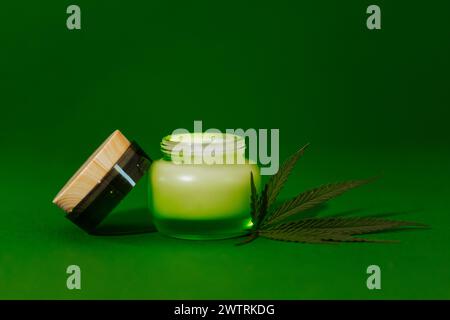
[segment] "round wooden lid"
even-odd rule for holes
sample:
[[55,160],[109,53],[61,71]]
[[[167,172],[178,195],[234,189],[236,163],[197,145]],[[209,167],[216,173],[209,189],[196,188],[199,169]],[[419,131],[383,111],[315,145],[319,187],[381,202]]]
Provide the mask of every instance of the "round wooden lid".
[[96,185],[100,184],[105,175],[112,169],[115,164],[131,145],[130,141],[117,129],[105,140],[76,172],[69,180],[59,192],[53,200],[54,203],[66,212],[69,213],[80,203]]

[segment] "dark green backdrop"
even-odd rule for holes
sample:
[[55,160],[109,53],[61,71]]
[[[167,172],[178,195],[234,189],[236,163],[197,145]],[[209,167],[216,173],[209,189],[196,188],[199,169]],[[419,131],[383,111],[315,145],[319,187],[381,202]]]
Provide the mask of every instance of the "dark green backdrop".
[[[1,149],[0,298],[235,298],[336,299],[450,298],[449,223],[450,136],[448,132],[450,97],[450,29],[448,1],[336,1],[332,0],[306,1],[5,1],[0,6],[0,63]],[[159,157],[159,140],[178,127],[192,128],[194,120],[202,120],[206,128],[280,128],[281,159],[308,141],[312,144],[283,193],[283,197],[293,196],[300,190],[323,183],[383,173],[382,180],[330,202],[321,215],[393,213],[396,217],[431,224],[432,230],[386,233],[378,238],[402,240],[400,244],[307,245],[277,242],[261,239],[243,247],[235,247],[236,240],[194,242],[167,238],[157,233],[123,237],[90,237],[74,227],[50,201],[74,171],[106,136],[116,128],[138,141],[154,158]],[[146,207],[146,182],[142,183],[116,214],[127,214]],[[66,290],[66,266],[77,263],[82,269],[82,291]],[[366,7],[377,3],[382,9],[382,30],[370,31],[366,28]],[[369,291],[366,287],[366,268],[375,263],[382,269],[382,291]],[[70,31],[66,29],[67,5],[78,4],[82,12],[82,30]]]

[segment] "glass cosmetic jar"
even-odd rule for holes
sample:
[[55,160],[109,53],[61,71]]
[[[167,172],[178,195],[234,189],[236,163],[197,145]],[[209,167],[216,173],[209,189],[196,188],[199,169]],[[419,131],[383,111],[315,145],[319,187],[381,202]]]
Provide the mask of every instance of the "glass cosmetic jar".
[[163,137],[161,144],[162,158],[153,162],[150,173],[153,212],[155,225],[158,231],[170,236],[187,239],[220,239],[233,237],[241,235],[252,226],[250,214],[250,197],[251,193],[250,178],[252,172],[257,190],[260,188],[260,175],[258,166],[245,158],[245,138],[236,135],[219,133],[183,133]]

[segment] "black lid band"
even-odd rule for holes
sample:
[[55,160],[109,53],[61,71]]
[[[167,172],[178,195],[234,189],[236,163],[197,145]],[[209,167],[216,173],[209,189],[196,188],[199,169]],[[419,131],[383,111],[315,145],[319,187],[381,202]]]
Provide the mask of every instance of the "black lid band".
[[89,233],[95,233],[95,229],[129,192],[146,172],[150,166],[152,161],[138,145],[133,141],[130,146],[109,172],[105,176],[72,211],[66,215],[67,218],[84,230]]

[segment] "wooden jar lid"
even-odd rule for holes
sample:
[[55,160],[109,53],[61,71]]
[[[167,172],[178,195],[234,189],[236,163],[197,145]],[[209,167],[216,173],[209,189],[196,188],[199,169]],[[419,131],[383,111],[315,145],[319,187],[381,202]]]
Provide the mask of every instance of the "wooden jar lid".
[[53,202],[67,213],[69,213],[99,184],[106,175],[114,166],[131,145],[130,141],[117,129],[107,138],[69,180],[59,192],[53,200]]

